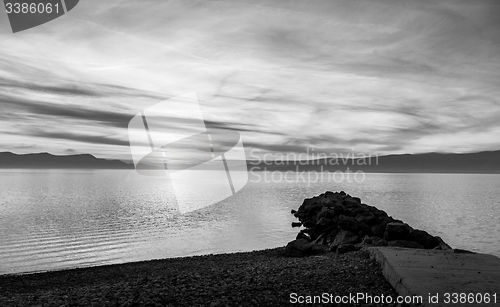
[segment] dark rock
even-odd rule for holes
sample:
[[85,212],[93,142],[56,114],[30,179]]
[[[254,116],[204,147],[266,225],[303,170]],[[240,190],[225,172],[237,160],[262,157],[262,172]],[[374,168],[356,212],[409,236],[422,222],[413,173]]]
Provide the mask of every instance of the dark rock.
[[343,245],[339,245],[336,249],[336,253],[339,254],[344,254],[349,252],[356,251],[361,249],[361,247],[358,247],[352,244],[341,244]]
[[319,213],[317,214],[316,219],[319,220],[322,218],[324,218],[333,219],[336,215],[336,213],[333,207],[323,207]]
[[296,235],[296,239],[304,239],[308,241],[311,241],[311,239],[308,235],[303,232],[299,232],[297,236]]
[[375,246],[385,246],[389,245],[402,247],[447,249],[451,248],[439,238],[421,230],[415,230],[401,221],[391,218],[387,213],[372,206],[362,203],[359,198],[350,196],[344,192],[334,192],[328,191],[323,194],[310,198],[305,199],[297,211],[291,210],[294,215],[300,221],[292,223],[292,227],[304,226],[297,238],[303,243],[290,242],[287,249],[289,255],[302,256],[321,252],[327,246],[332,250],[336,250],[339,245],[359,243],[363,237],[363,243]]
[[380,221],[378,217],[371,215],[369,216],[360,216],[356,217],[356,221],[357,220],[360,222],[365,224],[366,225],[371,227],[376,225],[379,224]]
[[349,196],[345,197],[343,201],[342,202],[343,205],[347,207],[355,207],[361,204],[361,200],[359,198],[355,197],[347,197]]
[[384,239],[388,241],[401,240],[407,240],[409,239],[409,235],[412,230],[407,224],[398,222],[392,222],[387,224],[385,230],[384,235]]
[[299,208],[299,211],[308,209],[314,205],[316,200],[315,200],[314,196],[313,198],[308,198],[304,199],[303,203],[302,204]]
[[344,244],[354,244],[359,243],[360,239],[358,235],[350,231],[346,230],[342,230],[336,235],[334,240],[331,242],[330,246],[338,246]]
[[315,222],[312,220],[307,220],[302,222],[303,226],[309,228],[315,226]]
[[331,226],[333,227],[330,227],[324,231],[324,237],[325,239],[323,243],[328,245],[332,243],[335,239],[338,234],[339,233],[343,230],[335,226]]
[[375,246],[388,246],[388,242],[385,240],[381,238],[377,237],[372,237],[372,245]]
[[359,208],[352,208],[351,211],[351,215],[354,217],[368,216],[372,216],[371,211],[370,213],[369,209],[365,208],[357,207]]
[[365,236],[362,241],[361,243],[363,244],[370,245],[372,244],[372,237],[366,236]]
[[326,244],[326,235],[324,232],[318,236],[313,242],[313,243],[323,245],[321,244]]
[[285,256],[292,257],[301,257],[320,254],[326,252],[326,247],[322,245],[316,244],[310,242],[306,239],[301,238],[295,240],[288,243],[285,249]]
[[306,217],[306,216],[305,212],[297,212],[293,215],[300,220]]
[[437,236],[435,238],[439,241],[439,245],[435,248],[438,249],[444,250],[448,250],[452,249],[448,244],[443,241],[441,237]]
[[335,226],[336,228],[337,222],[331,219],[326,217],[322,217],[317,223],[312,232],[311,233],[311,238],[314,240],[324,233],[327,228],[334,226]]
[[388,245],[387,241],[381,238],[375,236],[369,237],[370,236],[365,236],[362,242],[362,244],[365,244],[375,246],[388,246]]
[[302,239],[297,239],[288,243],[285,249],[285,255],[291,257],[303,257],[308,255],[311,254],[311,250],[313,245],[314,244],[305,239],[301,238]]
[[376,207],[370,206],[370,212],[375,216],[384,218],[382,217],[388,217],[387,213],[385,211],[377,209]]
[[297,213],[297,211],[293,209],[291,210],[291,214],[293,214]]
[[356,220],[355,218],[342,215],[342,216],[339,217],[338,224],[341,229],[346,230],[348,230],[357,233],[363,230],[364,231],[368,233],[370,232],[370,229],[364,224]]
[[339,216],[345,214],[347,209],[339,202],[340,203],[336,203],[331,207],[334,211],[334,216]]
[[327,252],[327,248],[323,245],[317,244],[313,244],[311,248],[311,253],[312,255],[316,255],[323,254]]
[[323,217],[321,218],[317,221],[316,226],[325,227],[331,224],[332,220],[331,218],[327,217]]
[[410,232],[409,239],[418,243],[424,246],[424,248],[429,249],[435,248],[435,247],[439,246],[439,240],[425,231],[421,230],[414,230]]
[[424,247],[420,244],[416,242],[412,241],[404,240],[391,240],[393,241],[388,241],[388,246],[398,247],[409,248],[418,248],[423,249]]
[[455,249],[454,248],[453,253],[464,254],[476,254],[476,253],[471,251],[460,249]]
[[372,233],[377,236],[382,237],[385,231],[385,225],[387,225],[382,223],[377,225],[376,225],[371,228]]
[[373,234],[379,237],[383,237],[385,232],[386,225],[391,222],[393,220],[387,217],[381,217],[380,220],[379,224],[372,227],[371,230]]
[[319,238],[324,232],[324,227],[321,227],[319,226],[314,228],[310,235],[313,241]]

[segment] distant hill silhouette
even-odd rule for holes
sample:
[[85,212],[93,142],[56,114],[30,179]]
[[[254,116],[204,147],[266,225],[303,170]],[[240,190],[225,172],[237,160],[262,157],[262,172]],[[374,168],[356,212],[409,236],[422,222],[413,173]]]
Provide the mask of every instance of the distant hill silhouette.
[[346,159],[324,159],[310,160],[306,162],[302,161],[289,161],[285,163],[273,162],[274,163],[267,162],[267,166],[263,161],[247,161],[248,169],[275,171],[273,170],[288,171],[328,171],[332,172],[337,171],[361,171],[369,173],[500,173],[500,151],[489,151],[485,152],[459,154],[451,153],[436,153],[414,154],[391,155],[360,159],[346,157]]
[[[353,171],[351,172],[362,171],[369,173],[500,173],[500,151],[490,151],[486,152],[458,154],[450,153],[436,153],[414,154],[391,155],[367,158],[363,159],[348,157],[336,159],[321,159],[305,161],[270,162],[256,161],[247,161],[248,170],[289,171]],[[88,154],[58,156],[47,153],[26,154],[20,155],[8,152],[0,152],[0,168],[60,168],[107,169],[134,169],[134,165],[118,160],[112,160],[100,159]]]
[[53,168],[62,169],[70,168],[89,169],[133,169],[134,166],[118,160],[112,160],[100,159],[88,154],[58,156],[47,153],[39,153],[18,155],[10,152],[0,152],[0,168],[26,168],[49,169]]

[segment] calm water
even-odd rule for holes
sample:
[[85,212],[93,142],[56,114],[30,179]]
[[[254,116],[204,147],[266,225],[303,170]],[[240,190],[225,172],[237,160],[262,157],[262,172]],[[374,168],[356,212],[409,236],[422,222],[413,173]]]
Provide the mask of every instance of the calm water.
[[298,230],[289,226],[294,219],[289,210],[298,208],[304,198],[313,196],[329,190],[336,191],[343,190],[352,195],[360,197],[363,202],[377,207],[415,227],[440,236],[453,247],[500,255],[500,205],[500,175],[422,174],[367,174],[363,183],[323,179],[309,186],[292,175],[282,182],[251,182],[235,196],[217,204],[183,216],[177,212],[175,196],[170,192],[168,179],[139,176],[131,170],[0,170],[0,274],[41,271],[199,254],[244,251],[282,246],[294,238]]

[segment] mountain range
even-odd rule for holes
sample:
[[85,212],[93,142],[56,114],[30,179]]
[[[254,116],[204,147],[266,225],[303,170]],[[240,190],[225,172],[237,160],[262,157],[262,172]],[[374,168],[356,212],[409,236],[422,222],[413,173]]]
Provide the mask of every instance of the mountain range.
[[48,169],[67,169],[65,168],[74,169],[133,169],[134,166],[119,160],[109,160],[97,158],[89,154],[70,155],[58,156],[47,153],[37,153],[20,155],[9,152],[0,152],[0,168],[25,168]]
[[275,171],[273,170],[286,171],[328,171],[332,172],[337,171],[361,171],[369,173],[500,173],[500,151],[487,151],[475,153],[437,153],[409,154],[378,156],[355,158],[328,158],[304,161],[247,161],[249,169]]
[[[259,171],[331,171],[361,171],[369,173],[500,173],[500,151],[486,151],[475,153],[437,153],[409,154],[363,157],[327,158],[303,161],[263,161],[251,160],[247,161],[248,170]],[[0,152],[0,168],[25,168],[48,169],[54,168],[61,169],[67,168],[76,169],[134,169],[133,164],[118,160],[109,160],[97,158],[89,154],[70,155],[58,156],[47,153],[37,153],[20,155],[9,152]]]

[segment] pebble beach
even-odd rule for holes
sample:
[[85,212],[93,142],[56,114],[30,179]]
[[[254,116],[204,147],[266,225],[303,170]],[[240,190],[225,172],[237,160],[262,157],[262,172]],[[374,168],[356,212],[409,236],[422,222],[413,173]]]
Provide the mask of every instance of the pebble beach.
[[[0,306],[275,306],[300,305],[321,295],[346,296],[361,293],[376,296],[397,296],[395,291],[384,278],[378,264],[364,250],[343,254],[329,253],[321,255],[301,258],[284,257],[285,249],[281,248],[250,252],[199,256],[158,260],[22,275],[8,275],[0,276]],[[398,306],[389,304],[333,303],[316,301],[315,306],[327,305],[348,306]]]

